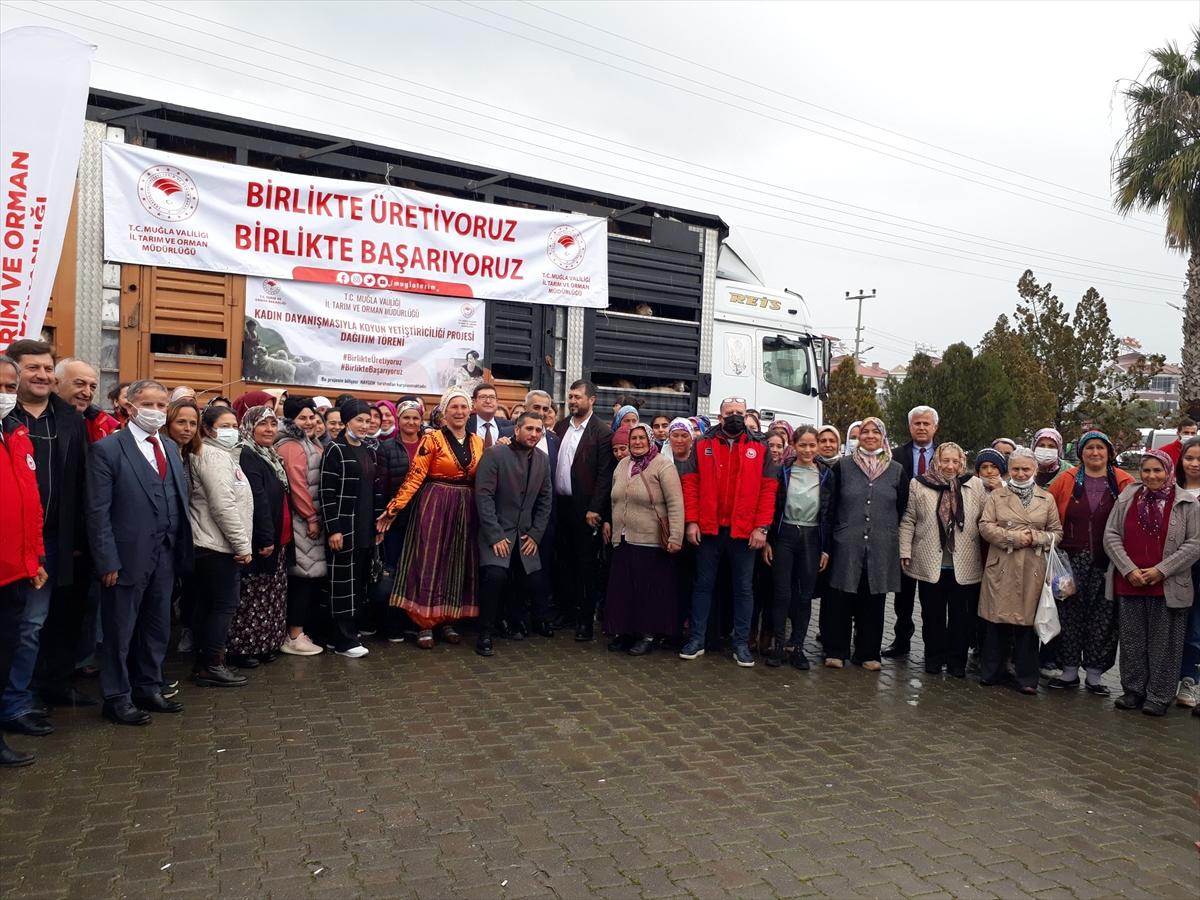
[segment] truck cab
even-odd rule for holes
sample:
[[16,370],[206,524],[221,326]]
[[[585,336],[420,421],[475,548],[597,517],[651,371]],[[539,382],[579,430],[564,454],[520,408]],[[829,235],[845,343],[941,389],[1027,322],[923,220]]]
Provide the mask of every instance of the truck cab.
[[820,424],[832,343],[812,330],[807,307],[801,296],[765,286],[728,243],[722,249],[715,286],[709,411],[716,413],[722,399],[732,397],[745,398],[748,408],[760,410],[764,430],[777,420],[785,420],[791,424]]

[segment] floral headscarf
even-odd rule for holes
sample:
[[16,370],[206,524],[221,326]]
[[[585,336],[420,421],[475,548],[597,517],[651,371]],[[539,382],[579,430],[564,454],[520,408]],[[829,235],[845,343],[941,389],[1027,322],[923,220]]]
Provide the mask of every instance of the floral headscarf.
[[273,446],[265,447],[258,444],[254,439],[253,434],[256,426],[269,419],[279,421],[272,404],[253,407],[247,410],[239,425],[240,439],[238,446],[250,450],[268,464],[286,491],[291,488],[281,459]]
[[635,477],[642,473],[659,454],[660,450],[654,440],[651,428],[645,423],[639,422],[628,429],[631,437],[633,431],[640,430],[645,433],[649,442],[649,450],[640,457],[635,457],[630,452],[631,466],[630,476]]
[[[942,549],[952,554],[955,549],[955,534],[965,529],[964,505],[961,493],[961,488],[964,480],[963,473],[958,476],[945,476],[938,465],[932,465],[927,468],[926,472],[916,478],[918,482],[938,492],[936,512]],[[957,452],[965,467],[965,453],[959,445],[951,442],[945,442],[937,447],[934,456],[935,463],[943,453]]]
[[1135,499],[1137,507],[1137,518],[1138,524],[1145,534],[1154,537],[1160,535],[1165,524],[1164,515],[1166,504],[1173,498],[1176,482],[1175,465],[1167,453],[1159,449],[1147,450],[1142,463],[1151,458],[1157,459],[1165,468],[1167,475],[1164,485],[1153,492],[1143,485],[1139,489]]
[[882,450],[876,454],[867,453],[862,447],[860,442],[856,448],[852,457],[857,466],[863,471],[869,481],[873,481],[886,471],[892,460],[892,455],[885,424],[878,417],[868,417],[860,422],[860,427],[872,423],[880,432],[882,439]]
[[675,431],[683,431],[687,433],[690,438],[694,439],[695,435],[695,427],[690,419],[681,417],[677,417],[671,421],[668,427],[668,436]]

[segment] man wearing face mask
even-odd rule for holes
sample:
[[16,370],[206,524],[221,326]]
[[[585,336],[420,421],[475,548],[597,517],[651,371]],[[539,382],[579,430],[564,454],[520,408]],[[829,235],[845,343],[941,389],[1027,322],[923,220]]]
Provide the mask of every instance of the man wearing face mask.
[[175,574],[190,570],[193,548],[187,486],[178,449],[172,440],[160,438],[159,431],[165,423],[169,393],[158,381],[142,380],[129,386],[130,421],[126,428],[93,446],[88,467],[87,530],[101,586],[102,649],[100,663],[105,717],[121,725],[144,725],[150,722],[150,712],[178,713],[183,705],[164,697],[162,665],[169,641],[171,595]]
[[38,655],[42,629],[48,615],[51,596],[56,588],[68,587],[73,583],[75,551],[82,541],[81,514],[83,481],[82,472],[87,451],[84,417],[55,393],[54,360],[51,347],[42,341],[20,340],[10,345],[6,353],[18,366],[19,375],[15,405],[3,420],[3,431],[11,434],[23,425],[31,440],[38,491],[43,513],[43,538],[47,580],[37,587],[31,582],[21,583],[18,592],[22,611],[10,671],[0,702],[0,727],[11,732],[40,736],[53,732],[44,708],[36,704],[30,688]]
[[691,636],[678,655],[690,661],[704,654],[706,630],[721,557],[728,558],[733,580],[734,609],[733,658],[739,666],[750,667],[755,664],[748,645],[753,603],[752,582],[755,556],[763,546],[773,517],[778,469],[770,460],[765,442],[747,433],[745,423],[746,401],[739,398],[728,398],[721,402],[719,424],[695,443],[695,451],[680,467],[685,506],[686,539],[697,547],[696,576],[690,615]]

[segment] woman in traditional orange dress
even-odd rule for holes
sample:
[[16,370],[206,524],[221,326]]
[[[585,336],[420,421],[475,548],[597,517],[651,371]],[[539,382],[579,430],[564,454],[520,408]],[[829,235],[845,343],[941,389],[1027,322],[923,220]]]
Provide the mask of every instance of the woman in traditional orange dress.
[[377,522],[378,532],[385,533],[401,510],[416,500],[416,514],[406,535],[390,603],[403,609],[419,628],[418,645],[426,649],[433,647],[435,627],[447,643],[458,644],[462,638],[454,627],[456,620],[478,616],[477,593],[478,568],[477,517],[473,494],[474,476],[484,448],[481,438],[466,432],[472,401],[463,390],[455,388],[446,392],[439,407],[443,413],[443,427],[425,433],[403,484]]

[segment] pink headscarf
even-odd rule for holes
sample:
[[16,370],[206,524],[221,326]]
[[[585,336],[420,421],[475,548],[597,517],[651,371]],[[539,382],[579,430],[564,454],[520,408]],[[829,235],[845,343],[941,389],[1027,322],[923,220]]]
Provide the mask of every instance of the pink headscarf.
[[398,432],[398,418],[396,406],[391,401],[385,400],[378,400],[373,405],[376,409],[386,408],[391,412],[393,419],[393,431],[386,435],[381,434],[378,439],[383,440],[394,439]]
[[1160,489],[1152,491],[1143,485],[1136,494],[1137,516],[1138,524],[1147,535],[1154,536],[1160,535],[1164,526],[1164,514],[1167,503],[1173,498],[1176,480],[1174,463],[1165,451],[1158,449],[1153,449],[1146,452],[1143,462],[1148,458],[1155,458],[1163,465],[1167,473],[1167,479]]

